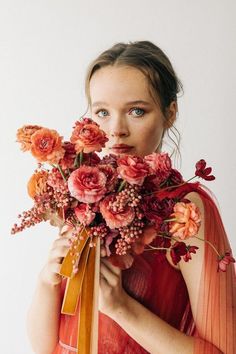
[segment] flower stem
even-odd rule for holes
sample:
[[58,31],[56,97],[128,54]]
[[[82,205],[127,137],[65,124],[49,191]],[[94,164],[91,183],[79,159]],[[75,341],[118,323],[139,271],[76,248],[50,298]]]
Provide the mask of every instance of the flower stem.
[[155,193],[162,192],[166,190],[176,188],[184,185],[191,181],[193,179],[199,176],[194,176],[192,177],[186,181],[180,184],[169,186],[162,189],[159,189],[150,193],[144,195],[146,196],[151,195]]
[[79,166],[81,166],[83,159],[83,152],[82,150],[79,154]]
[[127,181],[123,180],[120,185],[118,189],[118,193],[122,190],[126,183],[126,182]]
[[67,182],[67,180],[64,174],[60,165],[58,163],[57,167],[60,172],[62,177],[63,177],[64,181]]
[[215,247],[210,241],[202,239],[202,238],[195,236],[194,237],[209,244],[215,251],[220,258],[221,256]]
[[172,218],[170,219],[166,219],[162,222],[164,222],[177,221],[177,218]]

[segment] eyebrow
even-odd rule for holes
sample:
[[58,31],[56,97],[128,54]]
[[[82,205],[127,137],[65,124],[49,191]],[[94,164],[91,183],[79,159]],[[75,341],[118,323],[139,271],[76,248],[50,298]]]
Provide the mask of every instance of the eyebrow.
[[[151,105],[151,103],[143,100],[136,100],[134,101],[126,102],[125,105],[126,106],[134,104],[138,104]],[[104,105],[109,105],[105,102],[99,101],[95,102],[92,105],[92,107],[96,107]]]

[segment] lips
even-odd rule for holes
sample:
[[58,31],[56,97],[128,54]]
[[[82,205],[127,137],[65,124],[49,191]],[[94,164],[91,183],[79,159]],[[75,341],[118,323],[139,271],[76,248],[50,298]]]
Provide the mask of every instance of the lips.
[[122,153],[130,151],[130,150],[134,147],[126,144],[116,144],[112,146],[111,149],[115,152]]

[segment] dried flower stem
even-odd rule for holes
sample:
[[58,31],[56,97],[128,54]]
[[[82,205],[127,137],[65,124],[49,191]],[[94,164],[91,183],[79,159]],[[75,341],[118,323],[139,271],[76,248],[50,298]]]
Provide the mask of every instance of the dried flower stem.
[[221,256],[215,247],[210,241],[202,239],[202,238],[195,236],[194,237],[196,238],[207,243],[212,247],[219,257],[219,258],[223,258]]

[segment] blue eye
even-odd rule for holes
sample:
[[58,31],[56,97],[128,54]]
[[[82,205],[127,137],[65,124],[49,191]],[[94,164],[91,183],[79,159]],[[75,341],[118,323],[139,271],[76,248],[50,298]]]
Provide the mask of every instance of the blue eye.
[[135,111],[141,112],[141,114],[137,114],[136,117],[140,117],[144,115],[145,111],[143,109],[139,108],[133,108],[133,110],[132,108],[130,112]]
[[99,116],[97,117],[105,117],[105,115],[99,115],[100,112],[108,112],[105,110],[100,110],[97,112],[95,113]]

